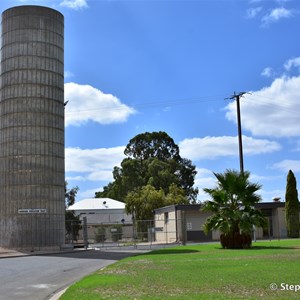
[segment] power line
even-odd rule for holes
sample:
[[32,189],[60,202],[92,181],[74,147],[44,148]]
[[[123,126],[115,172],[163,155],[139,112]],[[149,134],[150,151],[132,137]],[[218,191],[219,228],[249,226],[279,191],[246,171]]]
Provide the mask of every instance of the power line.
[[[194,103],[198,103],[213,102],[220,101],[220,97],[222,97],[222,95],[214,95],[212,96],[203,96],[195,98],[191,98],[172,100],[161,101],[157,101],[138,103],[132,104],[130,107],[129,104],[120,103],[120,106],[124,106],[125,105],[131,108],[146,108],[151,107],[168,106],[183,105],[189,103],[189,104]],[[66,111],[66,114],[94,111],[98,111],[106,109],[120,110],[124,109],[124,107],[111,107],[107,105],[99,105],[99,106],[82,110],[78,110]]]
[[[299,114],[300,112],[300,110],[298,110],[287,105],[283,105],[284,101],[283,99],[281,102],[281,104],[272,102],[262,101],[261,100],[256,102],[259,104],[263,104],[267,105],[271,107],[279,108],[292,113],[296,113]],[[253,96],[252,100],[258,98],[263,98],[268,99],[272,101],[274,101],[274,98],[270,98],[270,97],[263,96],[256,94],[250,94]]]
[[[66,110],[65,114],[72,114],[84,112],[95,111],[99,111],[107,109],[112,110],[122,110],[126,106],[132,109],[138,108],[136,109],[152,108],[166,106],[173,106],[189,104],[195,103],[216,102],[220,101],[220,99],[225,97],[222,95],[212,95],[210,96],[201,96],[194,98],[186,98],[170,100],[160,101],[152,101],[140,103],[136,103],[128,104],[120,103],[120,107],[111,107],[107,105],[100,105],[96,107],[93,107],[86,109],[70,110],[72,111]],[[272,98],[255,94],[257,93],[253,94],[247,93],[253,96],[252,99],[252,103],[264,104],[271,107],[276,107],[294,114],[299,114],[300,110],[295,109],[290,107],[286,105],[275,103],[271,103],[267,101],[255,101],[255,99],[260,98],[271,99],[269,100],[275,101]],[[226,98],[227,99],[235,99],[231,97]],[[284,103],[284,101],[281,102]]]

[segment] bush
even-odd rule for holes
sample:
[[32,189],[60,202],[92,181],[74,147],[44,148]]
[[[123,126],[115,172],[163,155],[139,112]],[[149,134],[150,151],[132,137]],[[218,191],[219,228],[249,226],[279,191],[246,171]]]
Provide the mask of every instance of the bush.
[[116,242],[122,239],[122,225],[115,225],[111,228],[112,240],[112,241]]
[[95,233],[95,242],[99,243],[100,242],[104,242],[106,240],[105,233],[105,227],[103,226],[99,227],[97,227],[97,228],[94,233]]

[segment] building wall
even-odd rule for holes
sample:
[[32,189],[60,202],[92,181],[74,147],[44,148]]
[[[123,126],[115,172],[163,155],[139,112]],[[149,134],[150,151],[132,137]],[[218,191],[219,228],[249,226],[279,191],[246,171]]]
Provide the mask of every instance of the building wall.
[[211,233],[206,234],[204,233],[203,226],[207,218],[211,215],[209,212],[205,212],[195,211],[191,210],[193,211],[186,211],[186,219],[187,241],[209,241],[213,238],[212,237]]
[[53,9],[36,6],[18,6],[4,11],[2,15],[2,28],[0,110],[0,246],[14,248],[58,248],[64,243],[64,182],[65,178],[64,161],[64,20],[63,15]]
[[[219,230],[214,231],[210,234],[208,236],[204,234],[202,226],[206,220],[211,214],[207,212],[200,211],[198,207],[193,208],[192,206],[176,210],[175,206],[171,206],[157,210],[155,216],[155,226],[161,228],[161,230],[156,232],[156,237],[157,241],[165,242],[178,241],[185,241],[183,240],[192,241],[192,240],[199,241],[204,241],[209,240],[218,241],[220,238],[220,234]],[[261,210],[263,213],[268,211],[266,218],[268,218],[270,223],[269,229],[264,230],[261,228],[256,228],[252,238],[258,239],[275,238],[287,238],[287,232],[285,218],[285,209],[282,205],[278,205],[278,207],[274,207],[273,203],[269,204],[266,203],[266,208]],[[169,218],[169,223],[166,227],[164,221],[166,212],[168,212]]]
[[77,210],[75,214],[80,215],[80,216],[81,221],[85,216],[87,219],[87,224],[102,224],[106,223],[111,224],[111,223],[116,224],[121,224],[123,219],[125,223],[131,223],[132,225],[132,216],[125,213],[124,209],[108,209],[106,210]]
[[[171,206],[168,211],[161,212],[155,214],[155,219],[156,241],[158,242],[169,243],[181,241],[206,241],[212,239],[211,234],[205,235],[202,227],[206,219],[210,214],[206,212],[203,212],[191,210],[184,211],[180,210],[175,210],[175,206]],[[168,221],[166,221],[166,214],[168,214]]]
[[177,228],[176,222],[180,223],[180,219],[176,218],[176,212],[175,210],[171,211],[171,209],[169,212],[165,212],[158,214],[155,215],[155,241],[165,243],[169,243],[176,242],[178,238],[177,236],[179,232]]
[[278,208],[275,213],[275,222],[274,226],[275,230],[274,237],[280,238],[284,238],[287,237],[287,230],[285,216],[285,208],[281,207],[282,208]]

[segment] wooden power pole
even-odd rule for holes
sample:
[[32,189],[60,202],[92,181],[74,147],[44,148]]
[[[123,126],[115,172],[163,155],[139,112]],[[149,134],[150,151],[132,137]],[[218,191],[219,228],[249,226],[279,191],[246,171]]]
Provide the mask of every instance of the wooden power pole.
[[240,168],[240,172],[243,173],[244,171],[243,153],[242,136],[241,122],[240,103],[240,99],[243,95],[247,93],[248,92],[241,92],[237,94],[234,91],[234,94],[230,97],[225,99],[232,99],[236,100],[237,106],[237,118],[238,132],[239,150]]

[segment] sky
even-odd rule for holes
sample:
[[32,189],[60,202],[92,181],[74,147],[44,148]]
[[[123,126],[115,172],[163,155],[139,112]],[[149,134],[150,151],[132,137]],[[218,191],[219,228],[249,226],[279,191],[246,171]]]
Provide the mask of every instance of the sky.
[[209,199],[202,188],[214,187],[216,183],[213,172],[223,172],[227,169],[240,170],[236,101],[230,98],[234,93],[248,92],[240,99],[244,168],[251,173],[250,181],[263,185],[259,192],[264,202],[272,201],[273,197],[280,197],[284,202],[287,173],[291,169],[300,183],[300,46],[299,39],[300,17],[300,0],[130,0],[0,0],[0,11],[19,5],[43,5],[60,11],[65,16],[65,99],[67,103],[65,115],[65,150],[66,178],[69,188],[79,186],[77,201],[92,197],[112,180],[113,166],[119,166],[124,157],[124,149],[131,138],[143,132],[164,131],[179,145],[181,157],[190,159],[197,169],[195,184],[199,189],[198,201]]

